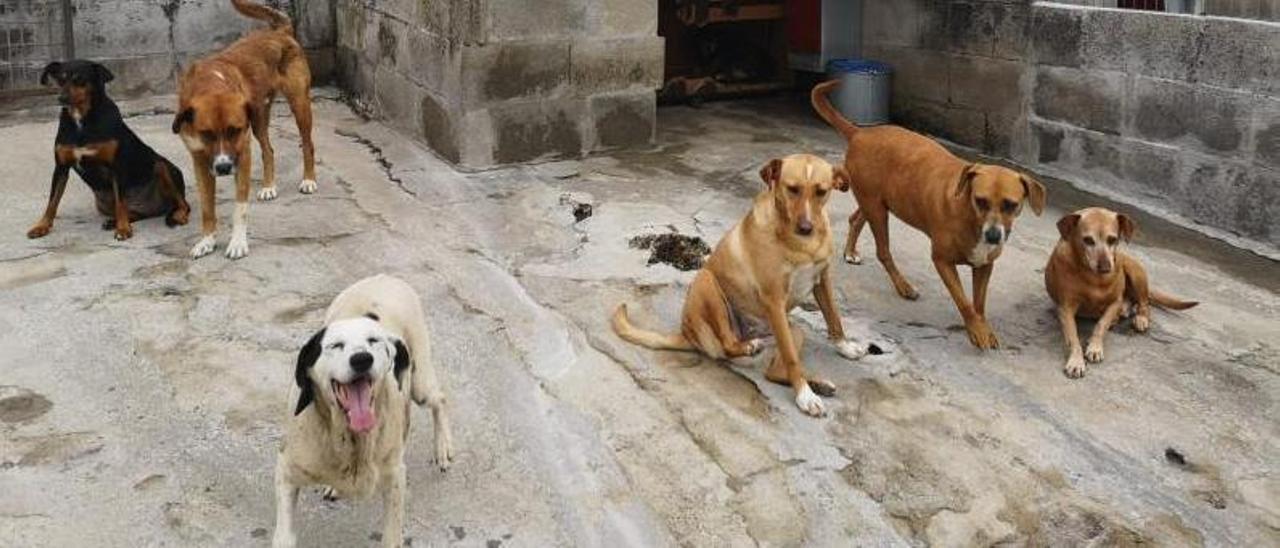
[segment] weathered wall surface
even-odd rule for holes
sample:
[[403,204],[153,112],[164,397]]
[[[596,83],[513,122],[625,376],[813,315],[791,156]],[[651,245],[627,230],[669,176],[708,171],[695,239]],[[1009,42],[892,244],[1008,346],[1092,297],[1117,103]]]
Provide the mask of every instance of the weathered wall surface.
[[421,137],[441,156],[463,167],[478,168],[550,158],[579,156],[590,151],[653,141],[656,106],[653,90],[660,86],[662,73],[662,40],[656,36],[657,7],[655,0],[562,0],[539,2],[534,10],[529,3],[474,0],[430,2],[391,1],[372,4],[356,0],[337,0],[338,73],[344,84],[395,125]]
[[[75,51],[77,57],[98,60],[111,67],[118,77],[112,91],[121,96],[134,96],[154,92],[169,92],[175,88],[175,77],[187,62],[232,43],[247,31],[263,25],[238,14],[227,0],[75,0],[74,5]],[[327,80],[332,72],[332,44],[334,34],[329,0],[280,0],[273,4],[294,16],[299,38],[309,52],[313,74],[317,81]]]
[[1082,7],[1043,2],[884,0],[867,2],[865,25],[867,55],[895,64],[894,114],[905,125],[1061,176],[1089,189],[1100,191],[1277,249],[1280,245],[1280,162],[1280,24],[1258,21]]

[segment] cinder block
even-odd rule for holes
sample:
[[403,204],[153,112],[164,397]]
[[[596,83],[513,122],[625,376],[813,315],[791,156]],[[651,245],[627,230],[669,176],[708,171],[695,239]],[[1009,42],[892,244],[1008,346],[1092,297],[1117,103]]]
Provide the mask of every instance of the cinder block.
[[993,45],[992,56],[997,58],[1019,60],[1027,58],[1029,54],[1031,11],[1029,3],[1025,2],[1006,2],[998,4],[993,4],[989,7],[993,16]]
[[601,26],[597,34],[601,36],[617,37],[632,36],[657,36],[658,6],[657,0],[603,0],[593,3],[600,12]]
[[364,34],[368,24],[368,15],[363,5],[346,0],[337,0],[335,24],[337,36],[337,44],[339,48],[344,48],[353,52],[362,52],[365,48],[365,39]]
[[1259,99],[1255,109],[1257,119],[1255,126],[1253,141],[1256,162],[1274,169],[1280,169],[1280,99]]
[[948,50],[957,53],[990,56],[993,50],[995,29],[993,4],[966,2],[951,2],[947,20],[948,38]]
[[462,83],[464,108],[480,107],[496,101],[556,96],[567,90],[570,74],[570,46],[568,42],[558,41],[543,42],[494,42],[484,46],[463,47],[462,56]]
[[867,0],[863,6],[863,18],[864,40],[869,45],[915,46],[920,44],[919,25],[920,13],[932,4],[924,0]]
[[402,41],[407,49],[400,65],[409,78],[438,94],[458,95],[461,57],[461,48],[454,43],[439,35],[414,28]]
[[1127,68],[1129,72],[1160,78],[1188,81],[1193,79],[1199,52],[1203,19],[1191,17],[1172,17],[1163,14],[1143,12],[1124,13],[1124,51],[1127,55]]
[[573,43],[570,47],[570,56],[572,63],[570,80],[575,94],[585,96],[601,92],[618,91],[629,89],[654,90],[661,87],[664,68],[664,38],[653,36],[603,40],[586,40]]
[[1233,153],[1241,149],[1249,118],[1248,97],[1236,92],[1161,80],[1139,78],[1134,81],[1134,115],[1133,128],[1138,136],[1150,140],[1168,143],[1179,143],[1185,135],[1194,136],[1202,147],[1210,151]]
[[[916,43],[922,48],[938,51],[947,51],[950,47],[950,29],[949,22],[951,7],[951,0],[913,0],[918,6],[917,21],[916,25],[917,33]],[[896,3],[899,0],[888,0]]]
[[596,150],[618,147],[634,146],[651,144],[654,138],[656,125],[656,96],[651,90],[632,93],[603,95],[598,95],[590,99],[590,109],[594,127],[594,143],[591,149]]
[[1195,73],[1199,81],[1222,87],[1249,90],[1280,97],[1280,27],[1274,24],[1234,19],[1207,18],[1204,22],[1203,48],[1200,55]]
[[1092,130],[1115,134],[1120,132],[1122,119],[1123,75],[1107,73],[1099,73],[1066,68],[1039,67],[1037,71],[1033,96],[1033,109],[1039,116]]
[[1124,180],[1128,181],[1144,196],[1166,205],[1184,197],[1182,182],[1179,176],[1183,152],[1179,147],[1148,144],[1141,141],[1129,139],[1124,141],[1120,150],[1121,174]]
[[947,140],[962,145],[982,149],[987,138],[986,116],[981,112],[976,110],[949,107],[944,104],[920,100],[894,102],[893,117],[895,122],[915,131]]
[[1037,5],[1032,7],[1032,27],[1031,36],[1035,62],[1039,64],[1072,67],[1079,67],[1081,63],[1081,48],[1083,32],[1082,23],[1082,10]]
[[586,0],[539,0],[535,2],[513,1],[506,0],[487,2],[489,19],[488,42],[550,38],[564,38],[568,36],[580,35],[586,27]]
[[453,117],[457,109],[451,107],[454,103],[436,96],[430,92],[424,92],[421,96],[419,110],[422,115],[421,125],[423,137],[430,148],[446,160],[453,163],[458,163],[462,160],[459,144],[458,125]]
[[1019,83],[1026,66],[1024,63],[983,57],[961,56],[954,56],[948,65],[950,89],[949,100],[955,105],[987,111],[996,111],[1006,114],[1015,113],[1020,110],[1022,93]]
[[375,95],[378,112],[386,122],[400,129],[416,134],[420,132],[419,122],[423,119],[420,110],[420,103],[424,90],[387,65],[380,65],[375,72]]
[[1091,10],[1084,14],[1081,23],[1081,61],[1084,67],[1091,69],[1122,71],[1126,70],[1126,55],[1125,28],[1136,12],[1127,10]]
[[587,118],[586,100],[572,98],[513,103],[495,105],[487,109],[491,121],[494,144],[492,154],[493,161],[497,164],[521,163],[542,159],[579,157],[584,149],[584,124]]
[[864,52],[867,57],[888,63],[895,69],[892,78],[893,97],[916,98],[942,103],[948,101],[948,72],[952,56],[942,52],[925,49],[909,48],[893,46],[868,46]]

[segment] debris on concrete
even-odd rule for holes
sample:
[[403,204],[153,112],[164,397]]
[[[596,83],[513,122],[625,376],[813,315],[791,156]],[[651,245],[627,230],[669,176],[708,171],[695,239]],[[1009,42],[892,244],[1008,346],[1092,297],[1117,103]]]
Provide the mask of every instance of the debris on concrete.
[[705,259],[711,252],[710,248],[702,238],[673,233],[643,235],[634,237],[629,240],[629,244],[632,248],[652,251],[648,260],[649,265],[660,264],[666,264],[682,271],[693,271],[702,268]]

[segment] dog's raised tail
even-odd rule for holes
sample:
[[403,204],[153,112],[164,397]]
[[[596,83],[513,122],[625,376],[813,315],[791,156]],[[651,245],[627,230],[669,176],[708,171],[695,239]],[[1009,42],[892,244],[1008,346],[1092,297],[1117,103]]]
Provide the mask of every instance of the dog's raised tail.
[[1163,308],[1174,310],[1185,310],[1196,306],[1200,303],[1197,301],[1184,301],[1178,298],[1162,292],[1152,289],[1149,293],[1149,298],[1152,303]]
[[292,22],[288,15],[280,11],[264,5],[252,2],[248,0],[231,0],[233,5],[238,12],[247,17],[264,21],[268,23],[271,29],[276,30],[285,29],[292,30]]
[[621,338],[634,344],[657,350],[672,350],[691,351],[696,349],[684,336],[678,333],[672,334],[662,334],[637,327],[631,323],[628,317],[626,304],[620,304],[616,309],[612,318],[612,326],[616,334]]
[[829,80],[814,87],[811,93],[811,103],[819,115],[830,125],[836,129],[847,139],[859,130],[857,126],[844,117],[831,103],[828,96],[829,92],[840,86],[840,80]]

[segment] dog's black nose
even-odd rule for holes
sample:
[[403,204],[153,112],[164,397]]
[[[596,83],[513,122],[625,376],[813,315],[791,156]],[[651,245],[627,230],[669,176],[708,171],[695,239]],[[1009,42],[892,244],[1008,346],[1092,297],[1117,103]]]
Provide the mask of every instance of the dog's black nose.
[[797,233],[803,236],[807,236],[813,233],[813,225],[810,221],[806,220],[801,220],[797,225],[796,229]]
[[373,364],[374,360],[373,356],[367,352],[359,352],[351,356],[349,360],[350,365],[353,371],[357,373],[364,373],[370,370]]
[[233,167],[233,165],[229,163],[219,163],[214,166],[216,172],[218,176],[225,176],[231,174]]
[[1002,238],[1002,234],[1000,230],[996,227],[992,227],[985,230],[984,237],[987,243],[992,244],[999,244]]

